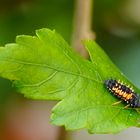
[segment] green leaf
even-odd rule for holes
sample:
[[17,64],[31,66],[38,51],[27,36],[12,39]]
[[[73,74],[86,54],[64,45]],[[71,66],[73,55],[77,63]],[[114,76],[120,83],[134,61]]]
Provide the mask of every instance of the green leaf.
[[[34,99],[53,100],[61,100],[53,109],[51,119],[52,123],[58,125],[63,125],[67,128],[65,129],[74,130],[82,128],[87,128],[90,133],[116,133],[129,127],[139,125],[139,114],[135,110],[130,108],[124,110],[124,104],[121,104],[114,106],[111,105],[118,100],[112,96],[104,86],[104,81],[111,78],[124,81],[128,84],[132,85],[123,75],[110,60],[101,48],[93,41],[85,41],[84,44],[89,52],[92,62],[89,61],[82,58],[73,51],[60,35],[55,32],[48,29],[40,29],[42,30],[37,30],[36,35],[38,36],[25,36],[27,35],[17,36],[16,43],[8,44],[4,47],[0,47],[0,76],[8,79],[13,81],[14,86],[22,93],[28,98]],[[134,87],[134,88],[138,93],[138,89]]]
[[[91,133],[116,133],[121,131],[129,127],[139,125],[139,114],[133,109],[127,108],[129,109],[124,109],[124,104],[120,104],[115,106],[112,106],[113,103],[117,102],[117,98],[116,100],[105,88],[104,85],[104,81],[111,78],[116,79],[120,79],[125,82],[130,83],[124,76],[116,67],[110,60],[103,50],[93,41],[88,40],[90,41],[85,41],[84,44],[89,52],[92,62],[94,67],[93,68],[94,72],[100,77],[101,81],[93,81],[89,79],[85,79],[83,83],[81,85],[79,92],[74,93],[65,98],[54,107],[52,117],[52,121],[54,124],[61,125],[65,125],[66,129],[73,130],[83,128],[87,128],[90,134]],[[139,90],[135,88],[136,92],[137,91]],[[95,75],[91,76],[95,78]]]

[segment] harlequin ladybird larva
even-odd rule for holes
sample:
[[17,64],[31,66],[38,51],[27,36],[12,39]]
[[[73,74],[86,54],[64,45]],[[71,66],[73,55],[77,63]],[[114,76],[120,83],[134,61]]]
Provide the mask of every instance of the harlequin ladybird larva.
[[108,88],[110,92],[114,94],[116,97],[120,99],[120,103],[122,101],[127,103],[127,107],[128,106],[135,108],[139,108],[140,106],[140,97],[138,93],[137,95],[136,91],[135,93],[133,89],[128,86],[124,84],[119,81],[111,79],[109,79],[105,81],[105,85],[107,89]]

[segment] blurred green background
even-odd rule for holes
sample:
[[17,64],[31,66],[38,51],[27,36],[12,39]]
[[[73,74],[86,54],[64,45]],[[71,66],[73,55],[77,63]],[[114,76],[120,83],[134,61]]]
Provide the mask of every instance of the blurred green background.
[[[92,29],[96,34],[96,40],[101,46],[105,50],[112,60],[121,70],[136,86],[140,87],[140,74],[139,76],[140,68],[140,12],[140,0],[94,0]],[[73,31],[73,18],[75,9],[75,0],[0,0],[0,46],[4,46],[5,43],[15,42],[15,36],[23,34],[34,35],[36,29],[47,27],[47,28],[54,29],[58,32],[63,36],[65,40],[71,43],[71,38]],[[4,124],[2,130],[5,126],[7,112],[15,107],[15,106],[21,106],[21,101],[23,106],[25,105],[26,101],[22,95],[16,93],[9,81],[0,78],[0,92],[1,118]],[[7,140],[16,140],[16,138],[10,139],[5,137],[0,134],[0,139]],[[4,130],[5,135],[9,134],[9,130]],[[28,104],[33,101],[28,100]],[[20,107],[16,110],[20,109]]]

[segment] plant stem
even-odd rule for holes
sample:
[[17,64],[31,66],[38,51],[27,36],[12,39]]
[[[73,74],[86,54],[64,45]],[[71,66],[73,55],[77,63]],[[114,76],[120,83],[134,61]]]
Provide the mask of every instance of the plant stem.
[[82,46],[81,41],[81,40],[86,39],[95,39],[95,35],[92,31],[91,26],[92,28],[92,20],[93,4],[93,0],[77,0],[76,3],[75,11],[74,16],[74,26],[72,40],[72,45],[78,53],[85,57],[86,59],[88,56],[88,54],[84,47]]
[[64,127],[60,127],[59,131],[59,135],[57,140],[66,140],[70,139],[70,136],[68,132],[66,131]]

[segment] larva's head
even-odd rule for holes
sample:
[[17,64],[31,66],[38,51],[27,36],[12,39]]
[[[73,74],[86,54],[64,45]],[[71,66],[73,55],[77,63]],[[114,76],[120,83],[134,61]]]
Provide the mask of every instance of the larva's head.
[[105,81],[105,86],[110,89],[112,89],[112,87],[114,87],[116,85],[117,81],[115,80],[110,79]]

